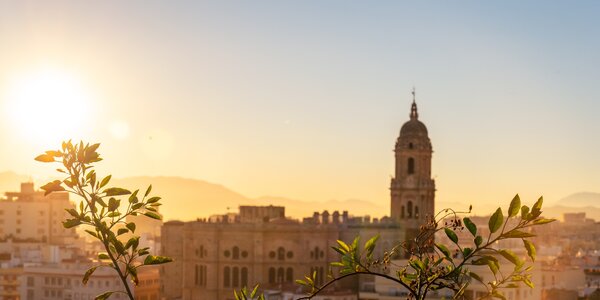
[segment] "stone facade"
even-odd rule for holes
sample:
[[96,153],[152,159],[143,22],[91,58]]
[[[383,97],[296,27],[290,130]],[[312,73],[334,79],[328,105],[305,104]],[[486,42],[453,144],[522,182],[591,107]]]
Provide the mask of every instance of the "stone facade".
[[285,218],[285,208],[273,206],[258,207],[254,206],[241,206],[239,214],[230,214],[189,222],[172,221],[164,224],[162,230],[162,254],[173,258],[174,262],[161,266],[161,294],[164,299],[206,299],[225,300],[234,299],[233,290],[246,286],[252,287],[259,282],[265,290],[282,290],[296,292],[298,287],[293,281],[317,270],[317,282],[326,282],[329,263],[340,258],[338,254],[330,248],[339,240],[350,242],[358,235],[363,242],[378,234],[380,239],[374,253],[378,257],[395,245],[412,237],[428,215],[433,215],[435,186],[431,176],[431,160],[432,150],[425,126],[418,119],[415,103],[413,101],[410,121],[403,125],[396,144],[396,175],[391,184],[391,217],[376,219],[351,217],[347,212],[317,213],[300,221]]
[[427,129],[423,123],[418,120],[417,106],[413,99],[409,121],[402,126],[395,147],[395,176],[391,181],[390,189],[391,193],[391,199],[390,214],[392,219],[398,222],[413,234],[418,230],[420,225],[424,224],[428,218],[434,215],[435,182],[431,177],[432,146],[429,138]]

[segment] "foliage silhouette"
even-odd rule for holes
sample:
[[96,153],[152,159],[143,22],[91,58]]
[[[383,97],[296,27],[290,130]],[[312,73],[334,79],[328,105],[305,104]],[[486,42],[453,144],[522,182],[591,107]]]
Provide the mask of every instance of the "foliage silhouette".
[[[136,228],[136,223],[126,221],[127,216],[143,215],[150,218],[159,220],[162,218],[156,208],[161,205],[159,197],[149,197],[152,189],[151,185],[146,189],[143,196],[138,197],[139,189],[132,192],[126,189],[118,187],[105,187],[110,183],[111,175],[106,176],[100,180],[95,171],[93,164],[102,160],[97,151],[100,144],[89,145],[82,142],[74,144],[70,141],[62,143],[61,150],[49,150],[34,159],[46,163],[57,163],[63,166],[56,170],[66,177],[61,180],[54,180],[41,187],[47,195],[53,192],[64,191],[74,194],[81,198],[79,209],[66,209],[71,217],[63,222],[64,228],[72,228],[78,226],[86,227],[85,232],[101,243],[106,252],[98,253],[98,264],[87,270],[82,279],[82,283],[86,284],[91,276],[97,268],[106,267],[114,269],[123,284],[125,291],[107,291],[94,298],[98,300],[106,299],[115,293],[124,293],[132,300],[134,296],[128,283],[128,277],[136,286],[138,282],[137,268],[147,265],[153,265],[165,263],[172,261],[169,257],[150,255],[148,247],[139,247],[139,236],[134,236]],[[127,197],[127,207],[124,211],[121,206],[121,200]],[[128,240],[119,240],[127,233],[132,234]],[[143,261],[139,261],[141,257],[145,257]]]
[[[414,239],[397,245],[384,253],[383,257],[375,258],[373,253],[379,236],[374,236],[361,247],[358,236],[350,243],[339,240],[333,249],[339,254],[340,260],[332,263],[328,273],[329,281],[317,286],[316,271],[295,282],[309,289],[307,295],[296,300],[312,299],[329,287],[345,278],[364,274],[388,279],[403,287],[408,293],[407,299],[424,300],[431,291],[442,289],[451,289],[454,294],[453,299],[462,299],[467,288],[474,280],[486,286],[487,294],[481,298],[494,298],[505,299],[501,289],[518,287],[521,283],[533,289],[531,275],[532,265],[526,266],[524,260],[508,249],[499,249],[496,245],[498,241],[520,239],[531,262],[535,262],[536,254],[535,245],[528,239],[535,236],[530,229],[556,220],[541,217],[543,198],[539,198],[531,208],[521,204],[520,196],[516,195],[510,203],[505,217],[500,207],[488,219],[488,234],[480,234],[476,225],[469,217],[459,217],[470,212],[457,212],[451,209],[444,209],[421,226],[419,233]],[[471,266],[487,266],[495,279],[486,283],[480,275],[470,270]],[[460,241],[456,231],[468,230],[473,239],[466,244]],[[509,274],[503,274],[500,270],[501,262],[500,257],[515,266]],[[435,243],[434,235],[442,230],[451,244]],[[405,266],[394,265],[394,259],[403,256],[409,257]],[[237,300],[256,299],[247,297],[234,291]],[[390,266],[398,269],[394,274],[390,274]],[[332,274],[337,273],[337,277]]]

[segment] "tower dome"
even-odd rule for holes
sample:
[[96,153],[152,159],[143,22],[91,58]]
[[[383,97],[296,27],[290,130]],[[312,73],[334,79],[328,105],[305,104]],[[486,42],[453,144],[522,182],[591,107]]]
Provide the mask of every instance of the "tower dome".
[[428,137],[428,132],[426,126],[422,122],[418,120],[418,115],[416,102],[413,97],[413,102],[411,107],[410,120],[404,123],[401,128],[400,133],[400,137],[411,137],[409,136],[418,137]]

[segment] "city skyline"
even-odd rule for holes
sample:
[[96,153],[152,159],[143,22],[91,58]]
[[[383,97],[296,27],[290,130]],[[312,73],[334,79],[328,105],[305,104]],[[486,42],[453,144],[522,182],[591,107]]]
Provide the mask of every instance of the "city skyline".
[[[64,137],[102,143],[101,152],[105,160],[98,168],[115,176],[162,175],[195,178],[224,185],[250,197],[269,195],[312,201],[360,199],[384,206],[389,199],[389,175],[393,174],[393,147],[399,128],[408,119],[412,86],[416,86],[420,117],[427,125],[433,142],[433,169],[438,201],[489,204],[505,201],[518,192],[530,203],[542,194],[550,204],[577,191],[597,192],[600,141],[594,138],[600,131],[600,123],[596,117],[600,92],[596,85],[599,42],[589,38],[598,34],[594,2],[584,2],[573,8],[565,2],[544,5],[534,2],[454,6],[446,3],[412,4],[384,3],[379,5],[327,3],[284,4],[275,2],[233,5],[214,3],[171,5],[130,3],[85,5],[67,1],[61,4],[1,3],[0,7],[2,54],[0,58],[1,103],[3,112],[0,135],[11,147],[0,149],[2,168],[29,175],[41,181],[52,174],[32,161],[38,151],[57,146]],[[35,111],[35,103],[15,108],[24,99],[44,96],[63,101],[66,94],[80,113],[94,113],[66,137],[68,123],[58,124],[52,132],[43,132],[62,110]],[[31,95],[22,91],[33,82],[44,93]],[[43,84],[48,76],[60,80],[52,85],[56,90]]]

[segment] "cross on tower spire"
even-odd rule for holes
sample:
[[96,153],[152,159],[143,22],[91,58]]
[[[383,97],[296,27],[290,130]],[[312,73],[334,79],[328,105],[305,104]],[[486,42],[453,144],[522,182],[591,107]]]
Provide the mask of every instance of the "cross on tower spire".
[[416,91],[414,85],[412,91],[413,100],[411,108],[410,118],[411,120],[416,119],[418,119],[418,115],[416,101]]

